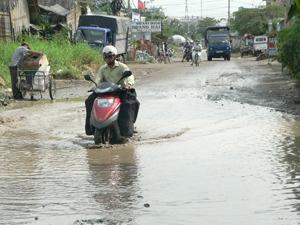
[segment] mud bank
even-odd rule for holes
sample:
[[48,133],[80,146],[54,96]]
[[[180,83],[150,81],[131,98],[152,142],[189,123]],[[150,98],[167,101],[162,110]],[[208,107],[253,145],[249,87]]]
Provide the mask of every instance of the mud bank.
[[272,62],[268,62],[268,60],[257,61],[253,58],[237,58],[236,60],[243,72],[241,73],[232,73],[224,74],[219,77],[219,81],[215,81],[215,85],[221,84],[219,85],[223,87],[222,97],[218,94],[210,96],[212,99],[221,97],[244,103],[272,108],[277,111],[283,112],[295,115],[300,115],[300,86],[286,73],[281,71],[281,64],[276,61]]

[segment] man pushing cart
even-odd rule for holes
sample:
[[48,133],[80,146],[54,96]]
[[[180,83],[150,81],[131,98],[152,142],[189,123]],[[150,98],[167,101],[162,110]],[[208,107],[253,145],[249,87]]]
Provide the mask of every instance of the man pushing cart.
[[17,48],[12,58],[10,66],[11,83],[13,95],[14,99],[23,99],[29,93],[31,100],[32,100],[35,93],[39,93],[42,99],[42,93],[48,90],[50,98],[54,100],[56,89],[55,82],[50,72],[50,66],[46,55],[40,52],[31,51],[27,43],[22,43],[20,47]]

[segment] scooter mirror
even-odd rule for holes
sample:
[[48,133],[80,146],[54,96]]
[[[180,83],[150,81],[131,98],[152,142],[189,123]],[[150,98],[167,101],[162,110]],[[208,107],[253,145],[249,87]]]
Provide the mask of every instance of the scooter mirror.
[[124,71],[122,76],[121,79],[116,83],[118,84],[125,78],[131,76],[132,74],[132,72],[130,71]]
[[129,71],[124,71],[123,74],[122,78],[123,77],[124,78],[128,77],[132,75],[132,72],[128,70]]
[[84,79],[88,81],[92,81],[91,76],[89,75],[84,75]]

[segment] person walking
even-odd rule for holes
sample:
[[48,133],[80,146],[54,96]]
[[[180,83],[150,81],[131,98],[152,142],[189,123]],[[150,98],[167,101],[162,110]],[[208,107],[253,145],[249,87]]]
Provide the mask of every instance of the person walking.
[[18,87],[17,88],[18,82],[18,70],[25,56],[30,49],[29,45],[27,43],[23,42],[15,51],[11,59],[11,62],[9,66],[10,73],[11,79],[11,85],[14,99],[22,99],[23,97]]

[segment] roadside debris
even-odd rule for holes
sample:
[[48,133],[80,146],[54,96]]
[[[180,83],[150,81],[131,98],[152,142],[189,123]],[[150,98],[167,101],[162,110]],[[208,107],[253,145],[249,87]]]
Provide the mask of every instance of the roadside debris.
[[154,62],[155,60],[155,58],[147,53],[147,52],[142,51],[138,50],[137,52],[136,50],[136,61],[139,62]]

